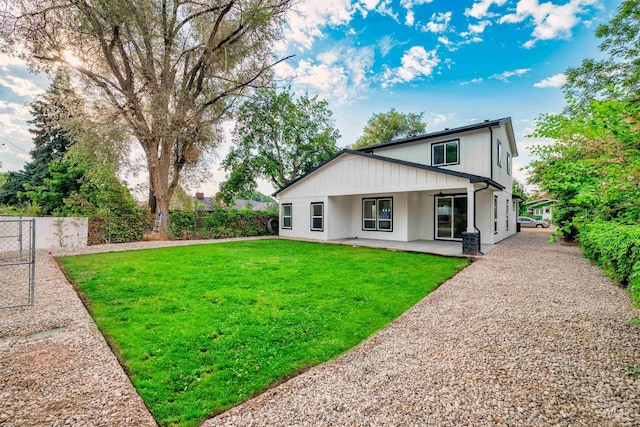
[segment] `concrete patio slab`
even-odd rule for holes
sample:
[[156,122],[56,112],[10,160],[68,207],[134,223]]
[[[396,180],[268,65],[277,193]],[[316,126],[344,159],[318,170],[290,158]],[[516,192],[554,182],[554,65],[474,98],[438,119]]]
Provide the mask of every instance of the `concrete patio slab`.
[[[461,242],[453,241],[441,241],[419,240],[411,241],[407,242],[372,239],[356,238],[348,238],[329,241],[333,243],[356,246],[361,246],[373,248],[382,248],[392,250],[427,253],[448,256],[467,257],[462,254],[462,246]],[[482,244],[482,252],[486,254],[495,249],[496,245],[486,244]],[[476,256],[468,256],[473,258]]]

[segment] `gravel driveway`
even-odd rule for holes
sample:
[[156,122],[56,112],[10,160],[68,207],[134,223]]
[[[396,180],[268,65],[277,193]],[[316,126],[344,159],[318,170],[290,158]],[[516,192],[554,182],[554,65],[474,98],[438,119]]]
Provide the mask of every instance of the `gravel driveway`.
[[[624,291],[610,283],[582,257],[578,248],[545,244],[549,234],[524,232],[499,244],[498,248],[453,278],[384,330],[344,356],[310,370],[207,422],[205,426],[228,425],[528,425],[640,425],[640,380],[629,373],[628,365],[640,367],[640,328],[627,324],[627,320],[640,314],[629,310],[630,301]],[[82,305],[49,254],[38,253],[35,307],[0,311],[0,425],[156,425]],[[93,252],[181,244],[173,241],[91,247],[81,252]]]
[[611,284],[581,254],[579,248],[546,244],[550,234],[525,232],[501,242],[495,250],[450,280],[385,329],[351,352],[324,365],[316,367],[261,395],[206,422],[205,426],[279,425],[283,426],[364,425],[422,426],[495,425],[535,425],[640,426],[640,381],[628,371],[629,364],[640,368],[640,328],[626,322],[640,313],[629,311],[630,300],[623,290]]

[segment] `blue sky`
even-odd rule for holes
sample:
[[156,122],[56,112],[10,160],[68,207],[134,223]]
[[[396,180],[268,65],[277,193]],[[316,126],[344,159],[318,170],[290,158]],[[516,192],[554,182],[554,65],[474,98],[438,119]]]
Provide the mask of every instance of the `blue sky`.
[[[370,115],[393,108],[402,112],[424,113],[428,132],[506,116],[513,118],[520,156],[514,160],[514,170],[531,162],[529,147],[544,142],[524,138],[534,129],[533,120],[543,113],[559,112],[565,107],[561,88],[566,68],[579,65],[583,58],[599,56],[594,30],[613,16],[620,1],[604,0],[483,0],[475,1],[417,0],[301,0],[290,13],[284,31],[285,39],[275,47],[280,55],[295,54],[294,58],[278,66],[276,76],[290,80],[295,92],[321,96],[328,101],[341,134],[340,147],[350,144],[359,136]],[[28,108],[24,105],[49,85],[46,77],[31,75],[20,61],[0,55],[0,145],[2,171],[20,169],[32,144],[27,130]],[[214,193],[225,174],[215,164],[211,168],[211,182],[198,186],[208,194]],[[263,181],[258,188],[264,192],[272,192],[272,187]],[[226,143],[219,151],[219,157],[224,156],[229,147]],[[525,179],[525,172],[516,172],[516,178]]]

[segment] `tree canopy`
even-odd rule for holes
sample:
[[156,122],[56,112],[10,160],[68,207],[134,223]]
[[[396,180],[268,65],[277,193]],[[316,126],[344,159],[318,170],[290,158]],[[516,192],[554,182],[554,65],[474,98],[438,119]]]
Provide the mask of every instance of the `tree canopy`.
[[640,2],[636,0],[624,1],[612,21],[598,28],[596,35],[604,39],[599,48],[608,56],[602,61],[585,60],[580,67],[569,70],[569,79],[564,91],[569,105],[562,114],[540,116],[534,136],[556,140],[554,144],[537,146],[531,151],[539,158],[531,164],[531,182],[537,184],[557,201],[554,206],[554,221],[560,224],[562,234],[571,241],[576,236],[582,223],[598,219],[623,223],[637,223],[640,218],[640,127],[638,123],[640,108],[637,80],[640,70],[640,58],[637,42],[640,31]]
[[415,136],[426,132],[426,124],[423,120],[424,112],[419,114],[409,113],[401,113],[392,108],[387,112],[374,114],[369,118],[361,136],[356,141],[352,146],[353,149],[361,148],[401,138]]
[[331,112],[326,101],[304,95],[295,99],[288,88],[280,92],[273,89],[258,90],[255,96],[246,102],[240,107],[233,139],[234,144],[230,152],[223,162],[223,166],[229,174],[228,180],[221,185],[221,192],[224,200],[228,201],[237,196],[248,198],[255,189],[257,178],[267,179],[277,188],[282,187],[311,170],[337,153],[336,141],[340,136],[334,125]]
[[74,0],[5,0],[0,25],[0,48],[4,51],[23,56],[35,69],[51,72],[60,64],[73,71],[86,86],[85,94],[99,100],[121,119],[130,133],[139,143],[145,154],[150,183],[159,212],[167,213],[170,199],[184,169],[197,163],[203,153],[216,145],[216,126],[232,107],[237,99],[253,87],[261,86],[269,78],[271,67],[278,62],[272,55],[272,44],[281,37],[281,23],[292,0],[205,0],[197,2],[185,0],[158,0],[81,2]]

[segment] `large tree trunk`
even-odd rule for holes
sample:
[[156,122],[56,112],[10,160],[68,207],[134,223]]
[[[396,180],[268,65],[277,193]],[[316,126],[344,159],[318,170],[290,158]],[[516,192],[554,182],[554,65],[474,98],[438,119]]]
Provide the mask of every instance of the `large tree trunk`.
[[153,181],[150,176],[149,179],[149,188],[148,199],[148,203],[150,210],[151,213],[156,214],[157,212],[157,204],[155,195],[153,187]]

